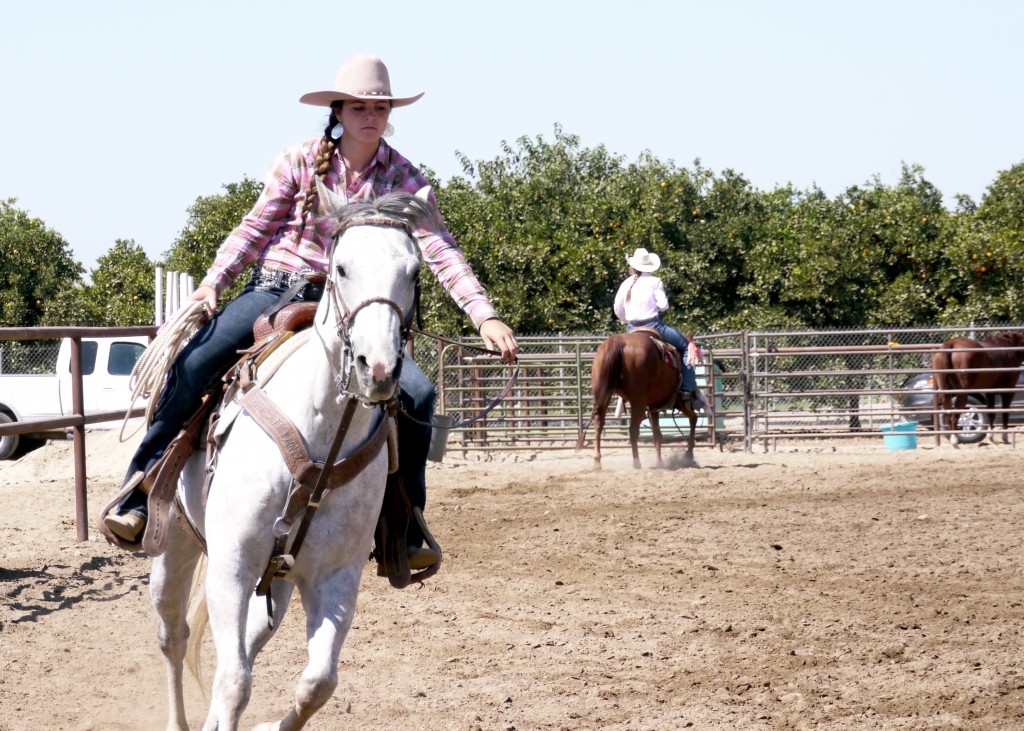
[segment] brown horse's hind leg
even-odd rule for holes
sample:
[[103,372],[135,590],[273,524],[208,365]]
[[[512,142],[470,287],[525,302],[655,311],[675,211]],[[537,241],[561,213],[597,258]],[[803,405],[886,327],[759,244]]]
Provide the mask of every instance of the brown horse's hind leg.
[[651,426],[653,440],[656,456],[656,466],[663,469],[662,448],[662,434],[660,428],[659,418],[660,414],[658,411],[648,408],[648,414],[649,422]]
[[630,404],[630,416],[629,435],[632,452],[634,469],[641,469],[638,446],[640,425],[646,410],[645,405],[631,401]]
[[595,431],[594,439],[593,470],[601,470],[601,452],[600,445],[605,423],[607,404],[603,406],[595,405],[593,416]]

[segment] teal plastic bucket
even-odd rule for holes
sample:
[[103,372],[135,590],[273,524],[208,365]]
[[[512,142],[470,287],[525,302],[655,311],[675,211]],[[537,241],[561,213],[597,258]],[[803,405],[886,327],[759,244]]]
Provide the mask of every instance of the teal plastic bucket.
[[917,443],[917,438],[916,434],[917,426],[917,421],[909,421],[894,424],[881,426],[881,429],[886,447],[891,451],[916,449]]

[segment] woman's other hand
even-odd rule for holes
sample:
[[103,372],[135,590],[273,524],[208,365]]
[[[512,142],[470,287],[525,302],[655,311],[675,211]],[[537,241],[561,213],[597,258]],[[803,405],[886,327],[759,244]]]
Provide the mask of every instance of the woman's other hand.
[[194,302],[201,302],[205,304],[208,316],[212,317],[217,310],[218,298],[216,291],[211,287],[207,285],[201,285],[189,296],[189,301]]
[[480,327],[480,334],[487,348],[493,350],[500,350],[502,361],[510,363],[514,362],[519,349],[518,344],[513,331],[499,319],[493,318],[484,322]]

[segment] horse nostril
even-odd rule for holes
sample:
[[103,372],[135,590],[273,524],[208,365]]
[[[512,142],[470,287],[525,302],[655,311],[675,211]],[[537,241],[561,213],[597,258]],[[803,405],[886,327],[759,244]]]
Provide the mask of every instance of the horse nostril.
[[372,379],[380,384],[389,380],[388,374],[388,370],[383,362],[375,364],[372,369]]

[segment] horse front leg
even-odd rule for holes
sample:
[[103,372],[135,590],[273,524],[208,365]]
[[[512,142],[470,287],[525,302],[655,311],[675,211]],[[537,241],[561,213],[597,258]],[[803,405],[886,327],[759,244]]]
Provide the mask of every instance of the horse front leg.
[[158,632],[159,645],[166,665],[168,681],[168,731],[188,731],[183,695],[183,667],[189,633],[187,615],[192,579],[200,554],[198,544],[180,528],[178,523],[172,519],[166,552],[153,561],[150,578],[151,601],[159,617]]
[[306,625],[308,660],[296,687],[294,705],[286,717],[277,723],[259,725],[253,731],[296,731],[304,727],[316,712],[331,698],[338,684],[338,667],[340,652],[353,620],[363,562],[347,566],[326,580],[303,585],[300,592],[307,619]]
[[249,597],[256,582],[255,570],[241,565],[238,556],[223,556],[211,544],[206,586],[209,620],[217,655],[217,661],[210,708],[203,731],[236,731],[241,716],[251,696],[252,684],[252,665],[246,652],[247,618],[249,607]]
[[948,395],[945,397],[950,405],[947,415],[947,427],[950,432],[949,439],[954,448],[959,448],[960,441],[959,436],[959,414],[965,407],[967,398],[965,394],[957,394],[953,396]]
[[1002,439],[1003,443],[1007,445],[1010,443],[1009,433],[1009,412],[1014,394],[1012,392],[1002,393],[1002,424],[1003,430]]
[[662,436],[660,428],[659,412],[648,408],[648,416],[652,432],[652,437],[655,449],[656,457],[656,466],[663,469],[662,448]]
[[689,428],[689,432],[686,455],[687,465],[690,466],[694,464],[695,433],[698,419],[696,412],[691,406],[688,414]]

